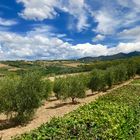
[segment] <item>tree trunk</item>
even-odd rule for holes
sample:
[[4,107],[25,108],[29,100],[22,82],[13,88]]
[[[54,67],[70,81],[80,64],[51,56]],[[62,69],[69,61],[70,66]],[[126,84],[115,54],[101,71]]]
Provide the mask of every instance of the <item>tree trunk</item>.
[[75,104],[76,104],[76,102],[75,97],[72,97],[72,103]]

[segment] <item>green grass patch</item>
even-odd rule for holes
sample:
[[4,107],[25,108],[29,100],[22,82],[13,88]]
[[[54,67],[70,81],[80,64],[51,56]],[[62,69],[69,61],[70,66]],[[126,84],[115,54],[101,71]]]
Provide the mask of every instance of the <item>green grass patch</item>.
[[140,79],[137,79],[131,82],[133,84],[140,84]]

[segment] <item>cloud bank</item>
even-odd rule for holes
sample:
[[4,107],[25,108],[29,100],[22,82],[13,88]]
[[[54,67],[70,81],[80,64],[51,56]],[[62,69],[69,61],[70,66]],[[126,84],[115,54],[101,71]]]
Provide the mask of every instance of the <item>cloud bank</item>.
[[88,56],[92,56],[94,57],[102,55],[110,55],[122,52],[127,53],[134,51],[140,51],[140,42],[130,43],[120,43],[116,46],[112,48],[109,48],[108,46],[100,44],[96,44],[96,45],[88,43],[73,45],[68,42],[62,41],[64,40],[57,38],[59,37],[46,36],[46,35],[42,33],[42,29],[38,28],[34,30],[29,32],[25,35],[24,36],[19,34],[3,31],[0,32],[0,38],[1,42],[0,47],[0,59],[2,60],[6,60],[25,59],[29,60],[44,59],[68,59],[79,58]]

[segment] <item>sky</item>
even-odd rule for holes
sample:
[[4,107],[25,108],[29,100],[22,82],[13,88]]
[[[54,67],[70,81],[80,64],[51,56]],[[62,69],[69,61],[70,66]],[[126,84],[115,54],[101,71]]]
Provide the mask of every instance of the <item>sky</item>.
[[75,59],[89,56],[96,57],[102,55],[111,55],[119,53],[127,53],[135,51],[140,51],[140,0],[0,0],[0,60],[19,60],[23,59],[30,60],[36,60],[71,59]]

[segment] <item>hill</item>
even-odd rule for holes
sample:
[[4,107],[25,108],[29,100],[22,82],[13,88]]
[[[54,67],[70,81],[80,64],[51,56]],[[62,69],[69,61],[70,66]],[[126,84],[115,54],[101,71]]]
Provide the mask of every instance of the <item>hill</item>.
[[81,61],[91,61],[104,60],[110,60],[119,59],[130,58],[136,56],[140,56],[140,52],[134,51],[136,52],[127,53],[129,54],[124,53],[120,53],[113,55],[104,56],[94,57],[85,57],[78,59]]

